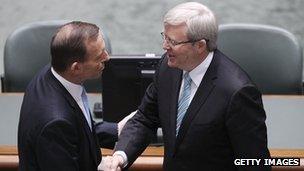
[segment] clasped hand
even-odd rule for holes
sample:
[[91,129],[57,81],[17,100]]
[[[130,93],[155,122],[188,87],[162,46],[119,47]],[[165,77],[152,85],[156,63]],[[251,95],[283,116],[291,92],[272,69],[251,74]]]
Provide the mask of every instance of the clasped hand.
[[102,161],[102,165],[101,170],[104,171],[121,171],[123,164],[123,158],[119,155],[115,155],[113,156],[109,156],[105,157]]

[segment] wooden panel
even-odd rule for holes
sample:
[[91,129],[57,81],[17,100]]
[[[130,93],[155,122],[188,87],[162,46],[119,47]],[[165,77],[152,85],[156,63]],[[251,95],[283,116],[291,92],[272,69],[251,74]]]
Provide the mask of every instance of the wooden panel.
[[[153,156],[157,157],[158,156],[162,157],[164,153],[164,151],[163,147],[148,147],[142,154],[141,156]],[[108,155],[112,155],[112,150],[108,149],[101,149],[103,155],[107,156]]]
[[[274,157],[291,157],[304,158],[304,149],[270,149],[271,156]],[[164,152],[164,151],[163,147],[148,147],[143,153],[141,156],[153,156],[157,157],[158,156],[162,157]],[[0,146],[0,155],[16,155],[18,154],[17,147],[15,146]],[[101,149],[103,155],[107,156],[108,155],[112,155],[112,150],[108,149]]]
[[[163,155],[163,147],[148,147],[142,155],[135,162],[129,170],[132,171],[161,171],[162,169]],[[18,170],[18,155],[17,148],[14,146],[0,146],[0,171],[17,170]],[[299,167],[273,167],[273,171],[304,171],[304,149],[271,149],[270,152],[272,157],[294,157],[301,158],[301,166]],[[106,149],[102,149],[102,152],[103,156],[112,155],[112,150]]]
[[18,154],[17,147],[15,146],[0,146],[0,155],[17,155]]

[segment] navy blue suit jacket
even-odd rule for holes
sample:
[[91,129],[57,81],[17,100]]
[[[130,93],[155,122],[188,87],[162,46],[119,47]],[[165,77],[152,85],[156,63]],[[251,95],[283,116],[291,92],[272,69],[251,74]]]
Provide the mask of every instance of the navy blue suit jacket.
[[164,161],[163,166],[165,170],[176,170],[180,171],[199,170],[223,170],[227,171],[244,170],[270,170],[270,167],[238,167],[234,165],[234,159],[241,158],[269,158],[270,156],[267,146],[267,134],[265,122],[266,117],[262,102],[261,94],[245,72],[236,64],[218,50],[215,50],[213,59],[192,100],[186,113],[181,125],[178,136],[176,138],[176,123],[178,99],[182,77],[182,70],[174,68],[170,68],[167,64],[167,58],[164,56],[156,73],[154,82],[148,88],[136,115],[131,119],[127,123],[122,131],[115,149],[125,151],[130,165],[147,146],[151,135],[155,132],[157,127],[161,126],[163,131],[164,145]]
[[100,144],[107,147],[112,147],[117,139],[117,124],[104,122],[93,126],[91,131],[83,114],[80,108],[74,99],[59,81],[54,76],[51,72],[49,64],[30,82],[25,92],[20,114],[18,135],[19,170],[29,171],[47,170],[58,171],[77,170],[96,171],[101,159]]

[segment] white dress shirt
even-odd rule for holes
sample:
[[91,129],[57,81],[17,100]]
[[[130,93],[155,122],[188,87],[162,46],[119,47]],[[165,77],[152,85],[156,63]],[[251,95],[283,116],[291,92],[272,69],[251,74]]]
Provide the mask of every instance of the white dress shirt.
[[[191,79],[191,90],[189,103],[191,103],[192,100],[203,78],[213,58],[213,57],[214,51],[210,52],[209,53],[204,61],[201,63],[195,68],[191,71],[190,70],[189,75]],[[181,96],[181,95],[184,85],[184,77],[182,80],[181,88],[180,86],[179,99]],[[183,74],[187,73],[185,72],[187,71],[183,71]]]
[[87,113],[85,109],[83,101],[81,97],[81,95],[83,91],[83,86],[78,84],[75,84],[67,80],[58,74],[52,67],[51,70],[52,73],[59,82],[64,86],[74,99],[75,100],[82,111],[84,115],[91,130],[92,130],[91,119],[90,113]]

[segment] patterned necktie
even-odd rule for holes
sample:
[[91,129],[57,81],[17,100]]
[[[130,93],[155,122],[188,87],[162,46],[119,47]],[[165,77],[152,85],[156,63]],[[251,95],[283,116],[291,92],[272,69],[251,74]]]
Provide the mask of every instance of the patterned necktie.
[[176,136],[178,135],[179,129],[184,116],[188,108],[190,100],[191,88],[191,83],[192,81],[189,75],[189,72],[186,72],[184,75],[184,85],[183,90],[181,94],[181,96],[178,102],[178,110],[176,126]]
[[82,100],[86,113],[84,114],[90,128],[92,131],[92,126],[90,112],[88,100],[85,89],[83,87],[83,90],[81,96]]

